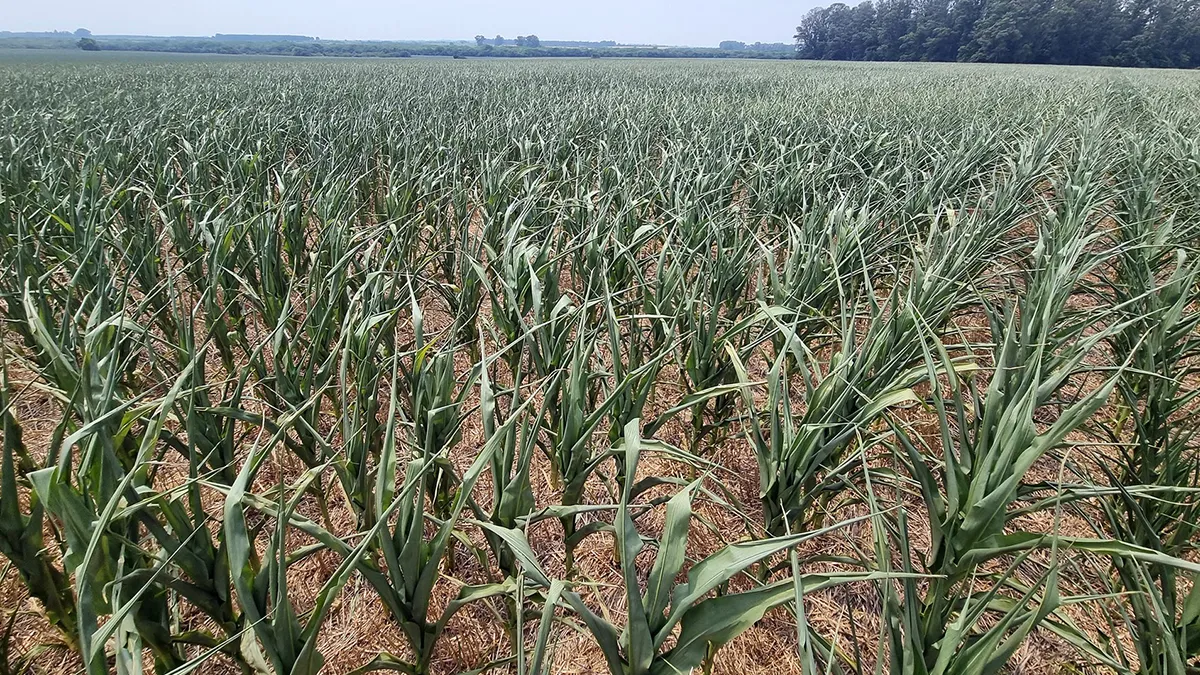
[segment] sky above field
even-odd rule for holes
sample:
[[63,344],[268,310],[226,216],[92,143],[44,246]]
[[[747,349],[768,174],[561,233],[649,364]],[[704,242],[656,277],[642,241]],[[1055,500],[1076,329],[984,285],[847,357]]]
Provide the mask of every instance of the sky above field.
[[0,30],[17,31],[73,30],[82,26],[97,34],[203,35],[229,33],[301,34],[329,39],[469,39],[478,34],[511,38],[533,34],[545,40],[614,40],[625,43],[713,46],[723,40],[790,42],[793,30],[806,10],[819,1],[749,0],[603,0],[586,2],[546,0],[272,0],[51,0],[31,1],[11,0],[0,14]]

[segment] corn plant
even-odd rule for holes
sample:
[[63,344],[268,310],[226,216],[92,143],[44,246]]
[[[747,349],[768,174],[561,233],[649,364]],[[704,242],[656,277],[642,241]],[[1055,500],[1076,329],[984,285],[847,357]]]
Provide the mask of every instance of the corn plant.
[[[491,504],[487,512],[472,501],[472,507],[478,519],[509,530],[515,527],[536,508],[531,479],[531,467],[535,452],[537,436],[541,429],[542,410],[532,414],[526,411],[527,403],[522,397],[520,386],[515,386],[507,393],[508,404],[503,411],[497,404],[503,392],[496,391],[488,374],[486,354],[480,366],[480,409],[485,441],[496,445],[491,467],[492,487]],[[485,533],[501,573],[514,578],[518,570],[510,551],[497,536],[485,529]],[[518,371],[513,380],[521,383],[522,378]]]
[[[921,335],[931,327],[939,328],[967,302],[963,290],[989,261],[988,257],[995,249],[997,228],[985,229],[988,223],[958,221],[952,213],[934,220],[922,250],[914,255],[908,280],[893,287],[885,304],[842,297],[838,332],[842,341],[824,364],[815,358],[814,348],[800,339],[803,313],[790,323],[777,325],[786,346],[775,359],[768,376],[768,401],[765,411],[758,410],[746,368],[735,350],[728,355],[741,383],[742,397],[750,413],[749,436],[758,458],[765,525],[771,533],[784,533],[792,526],[817,524],[839,490],[839,475],[849,448],[891,407],[913,400],[913,388],[928,379],[921,365]],[[792,412],[792,374],[800,375],[807,407],[802,416]],[[866,329],[855,322],[861,304],[868,304]],[[758,421],[764,411],[768,420],[766,430]],[[827,475],[834,476],[832,484],[822,482]]]
[[[1103,503],[1104,523],[1115,538],[1175,557],[1185,556],[1194,549],[1200,526],[1200,500],[1194,490],[1200,479],[1200,452],[1194,439],[1196,390],[1188,385],[1189,364],[1200,351],[1195,334],[1200,316],[1195,310],[1197,265],[1187,249],[1194,239],[1194,228],[1162,213],[1156,194],[1163,182],[1155,172],[1153,150],[1131,147],[1131,158],[1117,221],[1122,244],[1110,285],[1122,329],[1106,338],[1116,354],[1129,354],[1131,363],[1118,382],[1120,407],[1113,423],[1100,428],[1119,453],[1113,463],[1100,458],[1097,464],[1115,490]],[[1121,587],[1134,592],[1122,623],[1134,638],[1139,672],[1183,674],[1200,655],[1200,590],[1185,591],[1182,586],[1188,576],[1169,564],[1150,564],[1119,558],[1113,560]],[[1123,663],[1129,663],[1122,650],[1114,650]]]
[[[187,379],[182,376],[165,396],[147,407],[134,408],[113,396],[114,382],[124,368],[115,351],[126,328],[122,321],[109,318],[90,330],[79,396],[87,402],[80,407],[82,422],[74,432],[60,440],[59,453],[52,464],[29,475],[39,500],[63,523],[66,546],[64,558],[67,569],[76,577],[80,651],[89,672],[106,672],[104,647],[110,635],[116,638],[115,662],[118,672],[140,672],[143,645],[154,654],[156,669],[164,672],[182,664],[182,656],[171,640],[165,587],[150,585],[132,588],[141,571],[162,569],[152,552],[137,545],[138,537],[138,488],[147,485],[152,474],[148,469],[159,453],[159,438],[168,414]],[[147,416],[140,439],[129,435],[129,426],[141,416]],[[60,427],[62,435],[72,420],[67,416]],[[101,625],[101,615],[113,615]]]
[[45,509],[35,493],[31,495],[27,514],[20,509],[19,485],[34,468],[34,463],[22,440],[22,430],[14,414],[7,366],[0,354],[0,419],[3,423],[4,446],[0,479],[0,501],[3,505],[0,538],[3,555],[14,564],[25,585],[46,609],[46,616],[70,645],[76,640],[77,632],[76,602],[70,581],[63,571],[49,555],[44,540]]
[[[395,421],[399,413],[398,396],[393,386],[388,419],[376,482],[375,509],[381,519],[362,546],[376,554],[386,571],[373,586],[391,615],[400,623],[416,660],[409,664],[390,654],[382,654],[369,665],[370,669],[391,669],[422,674],[429,672],[433,651],[449,620],[466,603],[503,593],[505,586],[466,587],[437,617],[430,617],[434,586],[439,579],[448,554],[456,540],[455,533],[463,510],[471,499],[471,491],[481,474],[494,463],[496,453],[522,415],[519,408],[497,433],[492,434],[452,495],[453,501],[444,517],[438,518],[426,511],[423,487],[442,469],[438,460],[445,459],[446,446],[440,455],[418,457],[407,464],[403,486],[394,483],[398,462]],[[426,519],[434,522],[434,535],[426,536]],[[437,508],[436,496],[428,501]],[[395,525],[389,524],[394,515]]]
[[[581,596],[559,581],[552,581],[543,570],[522,531],[484,523],[484,527],[503,538],[522,567],[525,582],[544,592],[549,607],[560,601],[575,612],[602,649],[610,674],[687,672],[701,666],[715,651],[757,622],[771,608],[796,599],[798,593],[811,592],[842,583],[871,579],[870,575],[848,573],[785,579],[752,590],[708,596],[753,564],[825,532],[807,533],[727,546],[689,567],[686,583],[675,583],[686,561],[687,536],[692,518],[692,501],[702,479],[688,485],[667,502],[663,536],[656,542],[658,551],[644,591],[634,562],[645,544],[632,516],[634,485],[625,484],[612,528],[616,542],[629,609],[628,624],[618,627],[588,607]],[[631,472],[635,472],[641,452],[640,420],[627,425],[620,449]],[[543,627],[534,660],[535,666],[545,654],[549,632]],[[678,627],[678,635],[670,648],[665,646]],[[550,621],[553,613],[547,608],[542,621]]]
[[[1031,586],[1018,582],[1014,574],[1033,549],[1048,547],[1056,558],[1061,549],[1076,548],[1133,560],[1159,557],[1165,564],[1186,567],[1187,563],[1123,542],[1071,539],[1057,533],[1010,531],[1011,521],[1031,494],[1024,478],[1037,462],[1051,453],[1106,403],[1118,382],[1111,376],[1088,394],[1072,399],[1066,393],[1069,378],[1086,367],[1083,360],[1104,337],[1125,326],[1115,323],[1086,334],[1086,323],[1063,320],[1069,299],[1082,278],[1105,258],[1091,247],[1101,236],[1094,231],[1095,191],[1087,185],[1093,173],[1079,170],[1058,209],[1046,217],[1032,252],[1025,293],[1017,306],[992,315],[994,369],[985,392],[957,370],[947,351],[927,333],[922,341],[930,383],[944,373],[951,389],[947,398],[938,384],[932,387],[932,405],[937,414],[941,438],[934,451],[939,461],[932,464],[902,425],[892,424],[903,465],[916,481],[931,523],[931,546],[923,570],[938,576],[924,590],[910,580],[903,582],[904,601],[890,584],[884,591],[892,672],[993,672],[1005,664],[1028,634],[1042,624],[1074,641],[1085,642],[1070,627],[1055,621],[1058,607],[1075,600],[1060,595],[1060,566],[1055,559]],[[893,532],[903,572],[920,571],[909,548],[907,517],[901,511]],[[1040,430],[1034,415],[1059,396],[1067,400],[1053,423]],[[1005,555],[1017,555],[998,572],[984,571],[983,565]],[[888,570],[887,537],[880,537],[877,554]],[[990,611],[1000,614],[1000,621],[980,623]]]

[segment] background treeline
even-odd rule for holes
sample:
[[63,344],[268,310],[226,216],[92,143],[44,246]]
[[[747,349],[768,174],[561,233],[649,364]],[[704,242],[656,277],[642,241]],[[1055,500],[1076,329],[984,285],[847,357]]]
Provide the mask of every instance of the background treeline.
[[66,37],[62,35],[50,37],[0,37],[0,48],[55,49],[83,49],[89,51],[129,51],[210,54],[318,57],[481,57],[504,58],[554,57],[599,58],[738,58],[771,59],[794,58],[794,50],[725,49],[704,47],[619,46],[607,47],[558,46],[554,41],[539,42],[538,46],[530,46],[528,39],[522,47],[507,41],[500,47],[489,40],[481,44],[473,42],[435,42],[296,40],[259,40],[167,37],[155,38]]
[[794,45],[786,43],[764,43],[760,42],[748,43],[731,40],[719,42],[719,48],[725,50],[767,51],[782,52],[794,52],[795,48]]
[[465,58],[470,57],[580,57],[699,58],[787,58],[795,55],[791,52],[730,51],[713,48],[670,47],[616,47],[596,48],[549,46],[496,46],[489,44],[380,42],[356,41],[272,42],[230,42],[211,40],[132,40],[96,40],[101,50],[239,54],[255,55],[375,57],[408,57],[413,56]]
[[811,10],[797,27],[796,44],[800,58],[839,60],[936,61],[1031,63],[1183,68],[1200,67],[1200,0],[881,0],[875,3],[869,0],[853,7],[840,2]]

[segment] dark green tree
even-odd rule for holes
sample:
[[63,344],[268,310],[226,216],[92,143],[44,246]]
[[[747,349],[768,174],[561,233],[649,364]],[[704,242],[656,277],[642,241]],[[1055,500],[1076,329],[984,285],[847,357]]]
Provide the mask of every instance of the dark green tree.
[[1099,65],[1106,61],[1106,56],[1113,54],[1122,38],[1123,22],[1119,0],[1053,0],[1050,11],[1046,18],[1049,41],[1052,46],[1053,52],[1049,60],[1054,63],[1066,64]]
[[1200,3],[1196,0],[1135,0],[1127,9],[1128,25],[1133,30],[1127,30],[1127,36],[1117,48],[1112,61],[1117,65],[1147,67],[1184,68],[1200,66]]
[[875,54],[878,60],[894,61],[902,59],[901,48],[902,41],[911,30],[913,9],[911,0],[880,0],[876,8],[876,36],[877,46]]
[[951,4],[949,0],[919,0],[914,8],[910,32],[901,39],[901,59],[916,61],[952,61],[956,59],[959,46],[958,37],[952,27],[951,18]]
[[983,15],[976,24],[972,40],[965,46],[960,58],[967,61],[1005,63],[1051,63],[1054,52],[1048,38],[1048,25],[1046,18],[1050,13],[1051,0],[989,0]]
[[800,58],[813,59],[820,59],[831,58],[825,55],[830,34],[828,18],[828,12],[826,8],[817,7],[807,13],[796,28],[795,40],[798,54]]
[[876,60],[878,51],[877,22],[877,13],[873,2],[867,0],[851,8],[849,17],[852,45],[856,60]]
[[[864,2],[852,7],[840,2],[810,10],[796,27],[796,52],[800,58],[842,60],[966,61],[1191,68],[1200,67],[1200,0],[881,0]],[[722,43],[725,50],[733,43]]]

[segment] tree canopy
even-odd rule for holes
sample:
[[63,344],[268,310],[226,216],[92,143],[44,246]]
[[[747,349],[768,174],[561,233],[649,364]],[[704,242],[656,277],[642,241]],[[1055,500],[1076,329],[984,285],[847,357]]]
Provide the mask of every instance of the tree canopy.
[[839,60],[961,61],[1185,68],[1200,67],[1200,0],[878,0],[850,6],[841,2],[811,10],[802,20],[795,34],[797,52],[801,58]]

